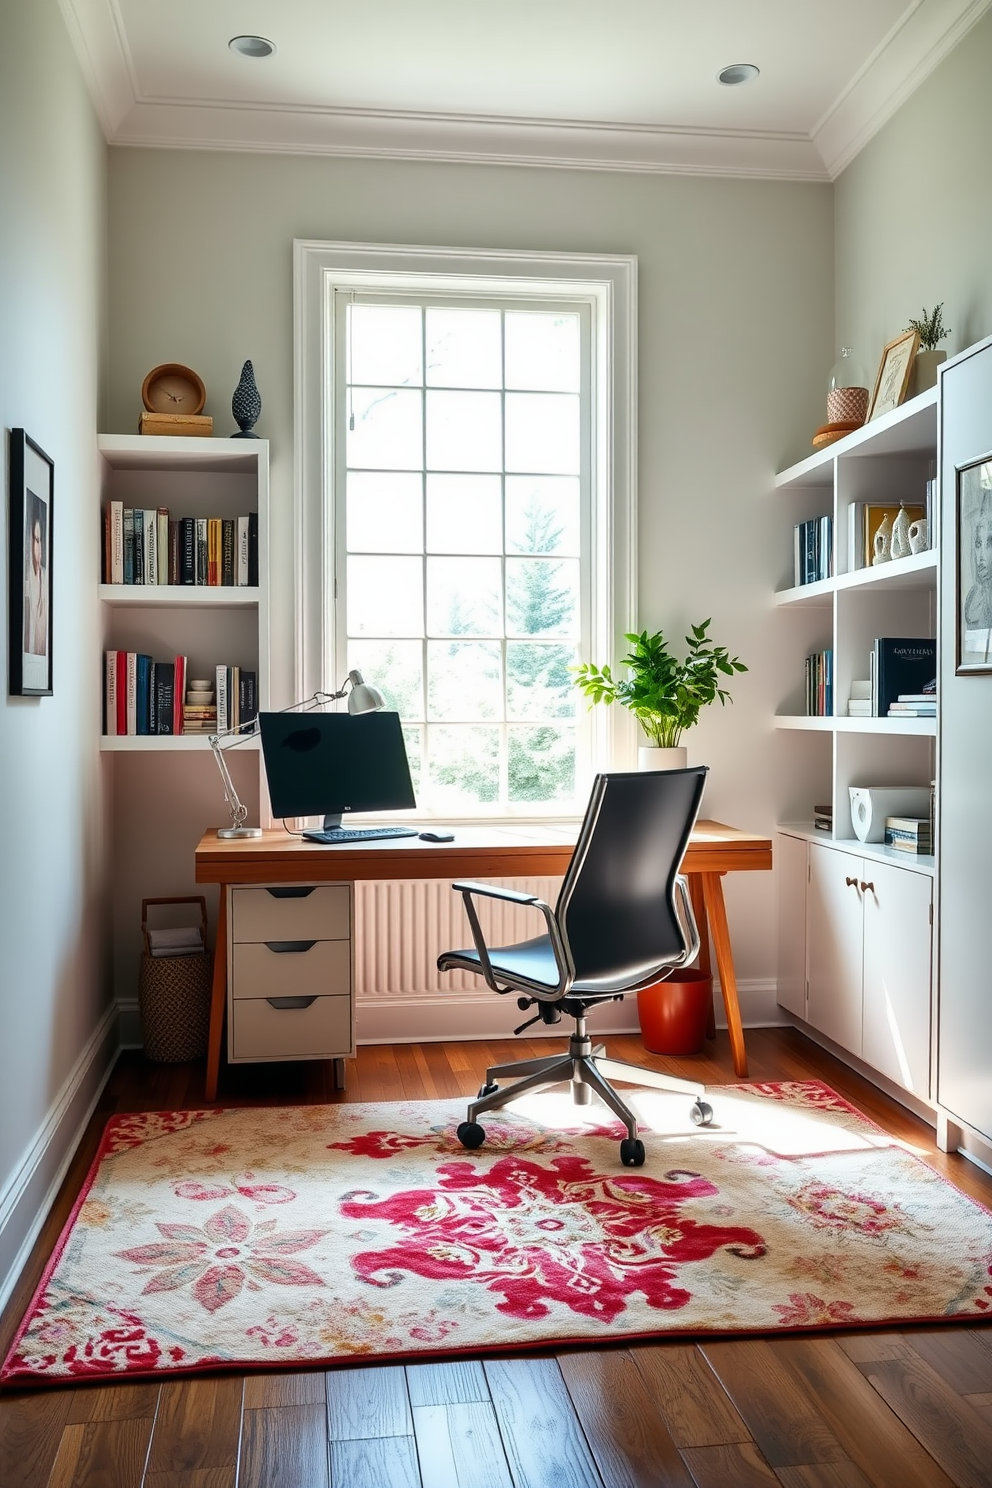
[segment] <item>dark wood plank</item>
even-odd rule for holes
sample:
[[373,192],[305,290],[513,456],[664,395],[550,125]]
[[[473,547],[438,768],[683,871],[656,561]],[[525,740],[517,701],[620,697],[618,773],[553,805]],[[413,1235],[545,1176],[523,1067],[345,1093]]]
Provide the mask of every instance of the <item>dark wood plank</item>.
[[337,1370],[326,1375],[328,1436],[331,1442],[377,1438],[411,1436],[413,1428],[405,1372],[401,1366],[381,1366]]
[[18,1483],[20,1488],[46,1488],[63,1430],[67,1426],[75,1392],[65,1389],[25,1393],[20,1392],[0,1395],[0,1484]]
[[148,1472],[142,1482],[141,1488],[237,1488],[237,1466],[233,1465],[225,1467],[218,1467],[176,1472]]
[[661,1476],[667,1488],[693,1488],[692,1477],[682,1460],[642,1376],[627,1350],[601,1352],[584,1350],[559,1356],[558,1364],[579,1421],[604,1482],[614,1488],[650,1488]]
[[[376,1439],[333,1441],[330,1446],[332,1484],[341,1488],[422,1488],[413,1436],[391,1436]],[[279,1488],[284,1488],[280,1480]]]
[[662,1415],[673,1440],[679,1448],[704,1447],[751,1441],[747,1427],[706,1360],[695,1345],[661,1344],[635,1347],[631,1351],[633,1359]]
[[423,1488],[512,1488],[512,1482],[492,1404],[488,1400],[417,1406],[413,1408],[414,1427]]
[[484,1368],[503,1440],[516,1488],[604,1488],[555,1360],[547,1358],[522,1358],[485,1361]]
[[330,1488],[329,1462],[325,1410],[319,1404],[245,1410],[238,1488]]
[[818,1462],[843,1461],[847,1456],[815,1405],[797,1384],[791,1371],[780,1360],[777,1351],[761,1340],[708,1343],[700,1346],[702,1352],[749,1429],[762,1454],[772,1467],[796,1466]]
[[326,1397],[325,1375],[323,1371],[299,1371],[276,1374],[251,1375],[246,1378],[244,1385],[244,1409],[250,1409],[299,1405],[324,1404]]
[[209,1377],[167,1381],[162,1387],[159,1408],[155,1420],[147,1468],[149,1474],[177,1474],[205,1470],[236,1469],[240,1447],[243,1383],[241,1378]]
[[961,1395],[992,1392],[992,1352],[971,1332],[949,1328],[938,1329],[922,1330],[907,1336],[906,1340],[917,1354],[928,1363],[952,1390]]
[[48,1488],[135,1488],[142,1479],[152,1427],[151,1419],[128,1418],[75,1423],[67,1426],[60,1441]]
[[156,1413],[161,1385],[157,1383],[120,1383],[83,1388],[76,1393],[69,1416],[69,1424],[130,1419],[153,1419]]
[[753,1442],[735,1443],[685,1449],[682,1454],[698,1488],[778,1488],[779,1483],[785,1481],[782,1471],[777,1476],[764,1460]]
[[959,1488],[988,1488],[992,1474],[992,1430],[985,1421],[952,1391],[922,1359],[876,1362],[862,1367],[869,1382]]
[[872,1488],[872,1485],[859,1468],[852,1463],[845,1464],[823,1464],[779,1470],[778,1478],[784,1488]]
[[797,1385],[815,1404],[852,1462],[856,1463],[871,1483],[900,1488],[950,1488],[950,1481],[903,1422],[885,1406],[859,1369],[833,1338],[792,1338],[779,1340],[775,1354],[792,1375]]
[[489,1401],[489,1390],[481,1363],[475,1359],[437,1363],[407,1365],[406,1372],[410,1403],[413,1408],[448,1404]]
[[907,1338],[895,1333],[877,1333],[869,1334],[853,1333],[837,1335],[837,1343],[844,1353],[854,1362],[858,1364],[879,1360],[911,1357],[913,1350],[910,1342]]

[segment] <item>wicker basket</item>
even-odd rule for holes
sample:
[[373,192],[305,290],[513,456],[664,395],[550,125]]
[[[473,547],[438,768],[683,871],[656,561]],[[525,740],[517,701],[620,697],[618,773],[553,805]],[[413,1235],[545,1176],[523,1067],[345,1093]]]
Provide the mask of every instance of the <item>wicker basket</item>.
[[139,980],[139,1007],[144,1049],[148,1058],[157,1062],[183,1062],[204,1057],[207,1053],[213,959],[207,950],[186,955],[153,957],[150,953],[147,919],[148,906],[154,905],[195,903],[200,907],[202,940],[206,948],[206,905],[203,896],[142,900],[142,930],[146,949],[141,957]]

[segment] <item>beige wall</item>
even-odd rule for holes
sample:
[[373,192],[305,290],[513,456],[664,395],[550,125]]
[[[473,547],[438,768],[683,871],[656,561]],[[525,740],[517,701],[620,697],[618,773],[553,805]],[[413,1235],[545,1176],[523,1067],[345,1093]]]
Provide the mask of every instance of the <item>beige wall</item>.
[[[768,723],[782,692],[775,670],[787,623],[770,612],[768,597],[791,563],[789,534],[771,490],[772,472],[807,452],[810,433],[823,417],[823,375],[830,362],[833,328],[832,190],[824,186],[408,163],[116,149],[110,151],[110,431],[135,429],[142,379],[152,365],[174,359],[193,365],[205,379],[216,432],[231,431],[230,398],[244,358],[251,357],[264,405],[258,431],[271,440],[275,668],[290,666],[293,390],[292,241],[299,238],[637,254],[640,279],[640,621],[681,635],[690,621],[712,616],[714,634],[741,654],[752,671],[734,683],[735,707],[713,710],[689,740],[690,760],[713,765],[706,811],[754,830],[770,830],[788,793],[793,757]],[[728,890],[747,1016],[774,1019],[775,912],[771,878],[743,877]]]
[[[106,153],[55,0],[0,0],[0,418],[4,493],[7,488],[8,429],[21,426],[55,461],[52,570],[55,584],[52,620],[54,697],[0,699],[0,815],[3,862],[0,932],[0,1292],[60,1163],[68,1154],[117,1038],[113,1023],[104,954],[106,913],[104,796],[99,753],[99,641],[94,580],[99,561],[94,439],[103,309]],[[6,604],[0,622],[7,656]],[[5,586],[22,582],[17,572],[6,575]]]
[[906,328],[909,319],[943,300],[945,321],[954,332],[941,346],[951,355],[992,332],[992,262],[989,251],[992,222],[992,155],[988,97],[992,60],[992,11],[984,17],[836,181],[837,344],[853,344],[872,379],[884,345]]

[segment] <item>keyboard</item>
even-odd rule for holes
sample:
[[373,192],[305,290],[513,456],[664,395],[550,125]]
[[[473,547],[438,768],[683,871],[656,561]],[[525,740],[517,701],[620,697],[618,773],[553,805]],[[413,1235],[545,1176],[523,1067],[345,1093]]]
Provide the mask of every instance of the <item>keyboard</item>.
[[302,834],[306,840],[328,845],[378,840],[393,838],[415,837],[419,834],[416,828],[397,826],[384,826],[367,828],[347,828],[343,827],[324,830],[307,831]]

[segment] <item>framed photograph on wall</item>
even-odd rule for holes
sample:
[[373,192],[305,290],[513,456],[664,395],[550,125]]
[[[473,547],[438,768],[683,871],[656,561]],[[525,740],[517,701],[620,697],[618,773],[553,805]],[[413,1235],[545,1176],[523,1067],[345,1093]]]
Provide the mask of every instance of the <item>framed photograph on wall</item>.
[[10,695],[49,696],[53,690],[52,649],[52,534],[54,479],[54,461],[20,428],[10,432],[9,547],[9,650],[8,683]]
[[919,345],[919,332],[909,331],[887,344],[884,348],[868,410],[866,423],[899,406],[905,398]]
[[957,475],[956,538],[956,609],[957,613],[956,674],[976,672],[992,672],[992,460],[975,463],[959,469]]

